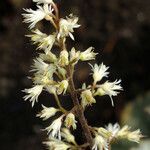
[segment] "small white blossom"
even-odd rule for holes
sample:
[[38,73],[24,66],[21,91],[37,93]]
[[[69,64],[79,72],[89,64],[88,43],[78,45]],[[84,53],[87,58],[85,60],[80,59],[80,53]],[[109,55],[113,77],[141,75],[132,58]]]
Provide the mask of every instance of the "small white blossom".
[[65,126],[69,128],[72,126],[74,130],[75,128],[76,130],[76,126],[77,120],[76,122],[74,114],[70,113],[66,116],[65,122]]
[[40,58],[37,58],[33,60],[34,62],[34,64],[32,66],[32,70],[30,71],[37,71],[38,73],[42,73],[46,71],[48,69],[49,65],[46,63]]
[[112,133],[112,137],[116,137],[120,129],[120,127],[118,123],[115,123],[113,126],[110,122],[107,127],[106,125],[106,129],[110,132]]
[[67,89],[68,89],[68,84],[69,86],[68,81],[69,80],[61,80],[63,81],[59,82],[57,92],[60,96],[61,93],[65,94]]
[[123,126],[118,132],[117,135],[119,138],[123,138],[126,137],[129,132],[130,128],[128,125]]
[[31,71],[37,71],[39,73],[48,73],[48,75],[52,77],[52,76],[56,70],[56,68],[55,64],[51,64],[53,63],[49,64],[45,63],[41,58],[36,58],[38,59],[34,59],[34,65],[32,66],[33,70]]
[[93,73],[94,84],[95,84],[99,81],[104,77],[109,77],[107,75],[110,73],[108,72],[107,71],[109,67],[106,67],[102,62],[102,64],[98,66],[96,63],[94,66],[91,65]]
[[120,128],[119,124],[115,123],[117,124],[111,125],[113,124],[108,124],[108,126],[106,128],[108,131],[112,133],[112,136],[110,140],[113,138],[120,139],[127,139],[134,142],[139,143],[141,138],[143,137],[140,130],[138,129],[132,132],[131,130],[130,132],[130,127],[126,125],[124,127]]
[[36,4],[41,4],[41,3],[45,4],[49,4],[53,3],[53,0],[34,0],[32,1],[38,3]]
[[70,143],[72,143],[76,145],[75,138],[71,133],[69,129],[65,128],[62,128],[61,133],[62,136],[65,140],[66,141]]
[[31,42],[32,40],[34,44],[36,44],[42,41],[42,39],[47,37],[47,34],[41,32],[41,31],[37,29],[32,31],[34,33],[30,35],[28,35],[26,36],[31,38]]
[[93,142],[94,144],[92,148],[92,150],[108,150],[108,144],[106,140],[101,136],[100,135],[96,135],[96,137],[95,137]]
[[60,141],[61,139],[61,135],[60,131],[62,124],[62,120],[63,116],[60,117],[52,122],[52,124],[48,127],[45,129],[48,131],[48,135],[50,133],[49,137],[50,136],[51,137],[58,138]]
[[136,129],[138,130],[131,132],[127,135],[127,139],[134,142],[139,143],[141,138],[144,136],[142,135],[140,129]]
[[88,49],[83,52],[81,52],[80,56],[80,60],[83,61],[92,60],[96,58],[94,57],[98,54],[93,52],[93,50],[94,52],[93,47],[89,47]]
[[37,7],[39,8],[36,10],[32,10],[31,8],[29,9],[24,9],[24,11],[28,13],[24,14],[26,13],[22,14],[24,18],[24,22],[26,23],[30,23],[29,27],[30,29],[34,28],[37,23],[45,18],[46,20],[47,16],[48,16],[52,14],[53,10],[54,9],[50,8],[52,7],[45,4],[43,7],[38,5]]
[[36,71],[34,75],[36,76],[33,78],[34,83],[36,84],[40,84],[45,85],[54,84],[53,78],[53,74],[54,74],[56,70],[56,66],[53,64],[48,64],[44,62],[43,61],[42,59],[38,58],[34,60],[34,64],[32,66],[33,69],[30,71]]
[[38,114],[37,113],[37,117],[43,118],[43,120],[46,120],[55,115],[57,111],[58,112],[60,110],[53,107],[47,107],[43,105],[42,106],[43,110]]
[[40,59],[41,59],[48,62],[53,63],[57,62],[58,59],[57,58],[55,54],[54,54],[50,51],[46,54],[41,54],[39,55]]
[[70,61],[71,63],[76,64],[80,57],[80,51],[76,51],[74,47],[73,47],[70,52]]
[[91,103],[96,103],[96,101],[93,97],[91,90],[86,90],[82,92],[81,95],[81,100],[82,98],[81,103],[83,108],[84,108],[89,105],[93,104]]
[[68,144],[62,141],[52,138],[50,138],[50,140],[46,142],[42,142],[46,145],[47,145],[48,149],[51,150],[67,150],[72,147]]
[[102,136],[106,139],[109,139],[112,135],[112,133],[104,128],[100,127],[101,128],[95,128],[95,129],[98,133],[98,134]]
[[77,28],[81,26],[77,24],[78,20],[78,17],[76,17],[71,14],[70,16],[65,19],[61,18],[59,24],[60,28],[57,38],[59,39],[61,37],[65,37],[70,36],[73,41],[74,39],[74,35],[73,37],[72,32],[74,32],[74,28]]
[[43,89],[43,85],[36,85],[32,88],[23,90],[23,93],[24,91],[27,95],[24,96],[25,101],[26,100],[29,99],[30,101],[31,103],[32,101],[32,108],[34,105],[34,103],[38,101],[38,98],[41,93]]
[[41,40],[38,47],[39,49],[43,49],[47,55],[49,52],[50,52],[55,42],[56,35],[55,34],[51,34],[53,35],[50,35],[46,37]]
[[61,51],[59,60],[59,64],[62,66],[65,66],[69,64],[69,60],[68,59],[69,55],[67,51],[66,50],[62,50],[64,51]]
[[47,72],[48,71],[41,73],[36,72],[35,74],[34,72],[34,77],[32,79],[34,84],[39,84],[44,86],[45,87],[49,85],[55,85],[56,83],[53,79],[52,75],[53,75],[51,71]]
[[117,96],[117,95],[121,89],[122,90],[123,90],[120,84],[121,80],[116,80],[113,82],[106,81],[104,84],[100,85],[99,86],[99,87],[94,95],[98,95],[101,96],[105,95],[109,95],[110,98],[112,103],[112,106],[114,106],[114,102],[113,101],[112,96]]
[[36,49],[44,50],[47,55],[51,50],[55,42],[56,37],[56,33],[50,34],[52,35],[48,35],[46,34],[41,32],[41,31],[37,29],[33,31],[32,30],[33,34],[29,35],[27,35],[27,37],[31,37],[31,41],[35,42],[34,43],[34,44],[38,44],[38,48]]

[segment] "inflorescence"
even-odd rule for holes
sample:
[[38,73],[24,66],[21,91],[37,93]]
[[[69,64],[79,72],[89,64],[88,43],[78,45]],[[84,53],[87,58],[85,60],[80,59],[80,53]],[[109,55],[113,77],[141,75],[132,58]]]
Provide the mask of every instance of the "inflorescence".
[[[93,65],[89,64],[91,68],[91,74],[93,79],[93,83],[89,85],[83,84],[80,89],[75,89],[74,84],[73,78],[74,72],[74,68],[77,63],[81,61],[87,61],[94,60],[97,54],[94,52],[94,48],[90,47],[83,51],[76,50],[74,47],[70,50],[67,49],[66,42],[67,38],[75,39],[73,35],[74,29],[81,27],[78,23],[78,17],[71,14],[65,18],[59,18],[59,11],[56,5],[53,0],[33,0],[37,6],[37,10],[28,9],[24,9],[25,13],[23,13],[24,22],[29,24],[29,28],[33,34],[27,35],[33,43],[37,45],[37,49],[40,52],[37,58],[34,59],[31,71],[33,72],[33,76],[31,78],[33,82],[33,87],[28,89],[23,90],[25,93],[24,100],[28,100],[32,103],[32,107],[38,102],[38,98],[42,91],[46,91],[54,97],[58,106],[57,108],[51,107],[47,107],[42,104],[42,111],[37,114],[37,116],[44,120],[46,120],[59,113],[59,117],[56,119],[47,127],[45,129],[48,135],[48,140],[43,143],[47,145],[49,150],[78,150],[85,149],[89,147],[93,150],[110,150],[113,142],[120,139],[127,139],[131,141],[139,143],[142,135],[139,129],[134,131],[130,131],[130,127],[126,125],[121,128],[117,123],[113,125],[110,124],[104,128],[102,127],[92,127],[88,125],[84,116],[79,114],[79,113],[83,114],[87,107],[92,106],[96,101],[95,96],[101,96],[108,95],[111,100],[112,105],[114,107],[113,96],[117,96],[119,92],[123,90],[122,86],[120,85],[121,81],[120,79],[112,82],[107,80],[103,83],[101,82],[103,78],[107,79],[109,74],[108,67],[102,63]],[[86,132],[85,135],[87,141],[81,145],[78,145],[73,134],[72,135],[72,130],[77,130],[77,118],[79,119],[79,123],[82,124],[83,131]],[[48,34],[44,33],[36,28],[36,24],[40,21],[44,19],[51,23],[54,28],[55,32]],[[67,93],[71,95],[73,102],[74,106],[71,110],[67,110],[62,106],[59,97]],[[52,52],[54,46],[57,46],[60,50],[59,54],[55,54],[55,52]]]

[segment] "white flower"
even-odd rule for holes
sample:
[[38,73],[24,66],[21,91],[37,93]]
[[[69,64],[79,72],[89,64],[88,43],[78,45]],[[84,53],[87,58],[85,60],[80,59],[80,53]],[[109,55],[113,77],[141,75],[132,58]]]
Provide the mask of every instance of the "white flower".
[[37,73],[39,72],[34,73],[34,77],[32,79],[34,84],[39,84],[44,86],[45,87],[51,85],[55,85],[56,83],[53,79],[52,74],[49,72],[51,71],[43,73]]
[[76,51],[74,47],[73,47],[70,52],[70,62],[74,64],[76,64],[79,59],[80,53],[80,51]]
[[46,142],[42,142],[46,145],[47,145],[49,150],[67,150],[72,147],[68,144],[62,141],[52,138],[50,138],[50,140]]
[[24,18],[24,22],[26,23],[30,23],[29,27],[30,29],[34,28],[37,23],[45,18],[45,19],[50,15],[52,14],[53,10],[51,7],[50,5],[49,7],[46,3],[43,7],[38,5],[37,7],[39,8],[36,10],[32,10],[31,8],[29,9],[24,9],[24,11],[28,13],[24,14],[26,13],[22,14]]
[[134,142],[139,143],[141,138],[144,136],[142,135],[140,129],[136,129],[138,130],[131,132],[127,135],[127,139]]
[[42,39],[47,37],[47,34],[41,32],[41,31],[37,29],[32,31],[34,33],[30,35],[28,35],[26,36],[31,38],[31,41],[35,42],[33,43],[36,44],[42,41]]
[[52,86],[55,82],[53,80],[53,74],[54,74],[56,70],[56,66],[53,64],[48,64],[44,62],[43,61],[41,58],[38,58],[34,60],[34,64],[32,66],[33,69],[30,71],[37,71],[34,73],[34,77],[33,80],[34,84],[41,84],[45,86],[46,85],[51,85],[52,83]]
[[49,65],[46,63],[40,58],[37,58],[33,60],[34,62],[34,64],[32,66],[33,69],[30,71],[37,71],[38,73],[42,73],[46,71],[48,69]]
[[95,129],[98,133],[98,134],[102,136],[106,139],[109,139],[112,135],[112,133],[104,128],[100,127],[101,128],[95,128]]
[[43,49],[47,55],[49,52],[50,52],[55,42],[56,34],[51,34],[53,35],[50,35],[46,37],[41,40],[38,47],[39,49]]
[[88,49],[83,52],[81,52],[80,56],[80,60],[83,61],[92,60],[96,58],[94,57],[98,54],[93,52],[93,47],[89,47]]
[[30,71],[37,71],[37,73],[41,74],[39,73],[44,74],[48,74],[50,79],[53,75],[53,74],[56,70],[56,66],[53,64],[52,63],[50,64],[45,63],[41,58],[37,58],[35,59],[34,60],[34,64],[32,66],[33,69]]
[[67,89],[68,89],[68,84],[69,86],[68,81],[69,80],[61,80],[63,81],[59,82],[57,92],[60,96],[61,93],[65,94]]
[[106,129],[110,132],[112,133],[112,137],[117,137],[117,135],[120,129],[120,127],[118,123],[115,123],[113,126],[110,122],[107,127],[106,125]]
[[143,137],[140,130],[138,129],[132,132],[131,130],[130,132],[130,127],[126,125],[124,127],[120,128],[119,124],[115,123],[117,124],[111,125],[113,124],[108,124],[108,126],[106,128],[108,131],[112,133],[112,136],[110,140],[113,138],[120,139],[127,139],[131,141],[139,143],[140,139]]
[[116,80],[113,82],[106,81],[104,84],[100,85],[99,86],[99,87],[94,95],[98,95],[101,96],[105,95],[109,95],[110,98],[112,103],[112,106],[114,106],[114,102],[113,101],[112,96],[117,96],[117,95],[121,89],[122,90],[123,90],[120,84],[121,80]]
[[41,3],[45,4],[49,4],[53,3],[53,0],[34,0],[32,1],[38,3],[36,4],[41,4]]
[[65,37],[70,36],[72,40],[73,39],[74,41],[74,35],[73,37],[72,32],[74,32],[74,28],[77,28],[81,26],[77,24],[78,20],[78,17],[76,17],[71,14],[68,18],[67,16],[66,19],[61,18],[59,24],[60,28],[57,38],[59,39],[61,37]]
[[94,144],[92,148],[92,150],[108,150],[108,144],[105,139],[101,136],[100,135],[96,135],[95,139],[94,137],[94,143],[93,141]]
[[86,90],[82,92],[81,95],[81,100],[82,98],[81,103],[83,108],[84,108],[88,105],[91,105],[92,103],[96,103],[96,101],[93,97],[92,92],[90,90]]
[[54,33],[48,36],[47,34],[41,32],[40,30],[36,29],[34,32],[33,30],[33,34],[29,35],[26,36],[31,37],[31,39],[34,43],[35,44],[39,43],[38,44],[38,48],[36,49],[44,50],[47,55],[51,50],[55,42],[56,37],[56,33]]
[[43,118],[43,120],[46,120],[51,117],[55,115],[57,111],[58,112],[60,110],[53,107],[47,107],[43,105],[42,106],[43,110],[38,114],[37,113],[37,117]]
[[117,135],[118,138],[125,138],[129,140],[134,142],[139,143],[141,138],[143,137],[140,130],[138,129],[132,132],[131,130],[130,132],[130,127],[126,125],[124,127],[120,129]]
[[117,136],[119,138],[127,138],[128,133],[130,132],[130,127],[127,125],[124,126],[118,131]]
[[62,50],[64,51],[61,51],[59,60],[59,64],[62,66],[65,66],[69,64],[69,60],[68,59],[69,55],[67,51],[66,50]]
[[76,130],[76,126],[77,120],[76,122],[74,114],[70,113],[66,116],[65,122],[65,126],[69,128],[72,126],[74,130],[75,128]]
[[62,128],[61,133],[62,136],[65,140],[66,141],[70,143],[72,143],[76,145],[75,138],[71,133],[69,129],[65,128]]
[[106,67],[102,62],[102,64],[98,66],[96,63],[94,66],[91,65],[93,73],[94,84],[95,84],[99,81],[104,77],[108,77],[106,76],[110,73],[108,72],[107,71],[109,67]]
[[32,108],[34,105],[34,103],[38,101],[38,97],[41,93],[43,89],[43,85],[36,85],[32,88],[23,90],[23,92],[24,92],[28,95],[24,96],[25,101],[26,100],[29,99],[30,101],[31,103],[32,101]]
[[50,50],[47,54],[43,54],[43,53],[39,55],[40,59],[44,60],[42,61],[46,61],[52,63],[53,63],[57,62],[57,58],[55,54],[53,54]]
[[52,122],[52,124],[48,127],[45,129],[48,131],[48,135],[50,132],[50,137],[59,138],[57,139],[61,140],[61,135],[60,131],[62,124],[62,120],[63,116],[60,117]]

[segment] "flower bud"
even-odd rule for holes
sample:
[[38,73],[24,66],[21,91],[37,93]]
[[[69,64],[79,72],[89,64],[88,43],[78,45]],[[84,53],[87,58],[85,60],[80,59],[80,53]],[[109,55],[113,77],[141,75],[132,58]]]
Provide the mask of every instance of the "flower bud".
[[74,47],[73,47],[70,52],[70,62],[75,64],[75,62],[76,64],[79,59],[80,52],[78,50],[77,53]]
[[47,107],[43,105],[42,106],[43,110],[38,114],[37,113],[37,117],[43,118],[43,120],[46,120],[51,117],[55,115],[57,111],[58,112],[60,110],[53,107]]
[[96,57],[97,53],[95,53],[91,50],[93,50],[93,47],[89,47],[88,49],[83,52],[81,52],[80,57],[81,62],[82,61],[86,61],[95,59],[95,55]]
[[87,105],[91,105],[92,103],[96,103],[96,101],[93,97],[92,92],[90,90],[86,90],[82,92],[81,95],[82,100],[81,101],[82,106],[84,109]]
[[58,86],[57,93],[60,94],[62,93],[65,94],[68,87],[68,81],[66,80],[64,80],[60,82]]
[[75,128],[76,130],[76,126],[77,120],[76,122],[74,114],[70,113],[66,116],[65,122],[65,126],[69,128],[72,126],[74,130]]
[[67,51],[65,50],[63,50],[63,52],[62,50],[60,54],[60,58],[59,62],[60,66],[65,66],[69,64],[69,60],[68,59],[69,55]]
[[69,129],[67,128],[62,128],[61,130],[61,134],[62,136],[65,140],[66,141],[70,143],[72,143],[76,145],[75,138],[71,133]]

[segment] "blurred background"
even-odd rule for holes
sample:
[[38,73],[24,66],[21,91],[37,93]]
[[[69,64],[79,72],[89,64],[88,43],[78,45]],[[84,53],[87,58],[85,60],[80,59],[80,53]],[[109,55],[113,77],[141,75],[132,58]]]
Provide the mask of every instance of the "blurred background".
[[[150,78],[149,64],[150,50],[150,0],[102,0],[57,0],[57,4],[61,11],[61,16],[67,15],[70,13],[76,14],[80,18],[79,23],[82,25],[75,33],[76,42],[68,41],[69,47],[74,46],[80,50],[84,50],[91,46],[95,47],[95,51],[99,53],[95,62],[99,63],[103,62],[108,66],[110,66],[110,81],[121,78],[124,91],[118,96],[114,98],[115,106],[113,109],[109,97],[97,98],[97,103],[90,108],[88,108],[85,114],[90,125],[97,126],[105,126],[110,122],[114,123],[118,122],[122,125],[126,124],[131,125],[133,130],[140,128],[142,132],[146,137],[139,146],[130,144],[126,141],[122,141],[114,145],[114,150],[149,150],[150,144],[149,136],[150,134]],[[0,150],[44,150],[45,148],[42,144],[47,135],[41,131],[49,122],[44,122],[34,116],[40,111],[41,105],[40,103],[50,106],[54,106],[55,104],[52,97],[44,93],[39,97],[40,101],[32,110],[31,103],[23,101],[24,93],[20,92],[25,88],[30,88],[32,84],[27,76],[31,75],[29,72],[32,61],[36,54],[34,50],[36,47],[31,44],[30,40],[23,35],[29,34],[29,32],[26,25],[22,23],[22,18],[21,13],[23,13],[22,8],[36,8],[34,4],[29,0],[0,0],[0,61],[1,59],[0,68]],[[76,87],[81,87],[81,83],[86,82],[91,83],[91,77],[87,76],[90,70],[86,63],[82,63],[77,66],[75,78]],[[70,108],[71,103],[69,101],[70,97],[65,96],[62,102],[66,108]],[[42,22],[37,25],[41,29],[50,27],[46,22]],[[83,141],[80,130],[79,129],[77,134],[79,143]]]

